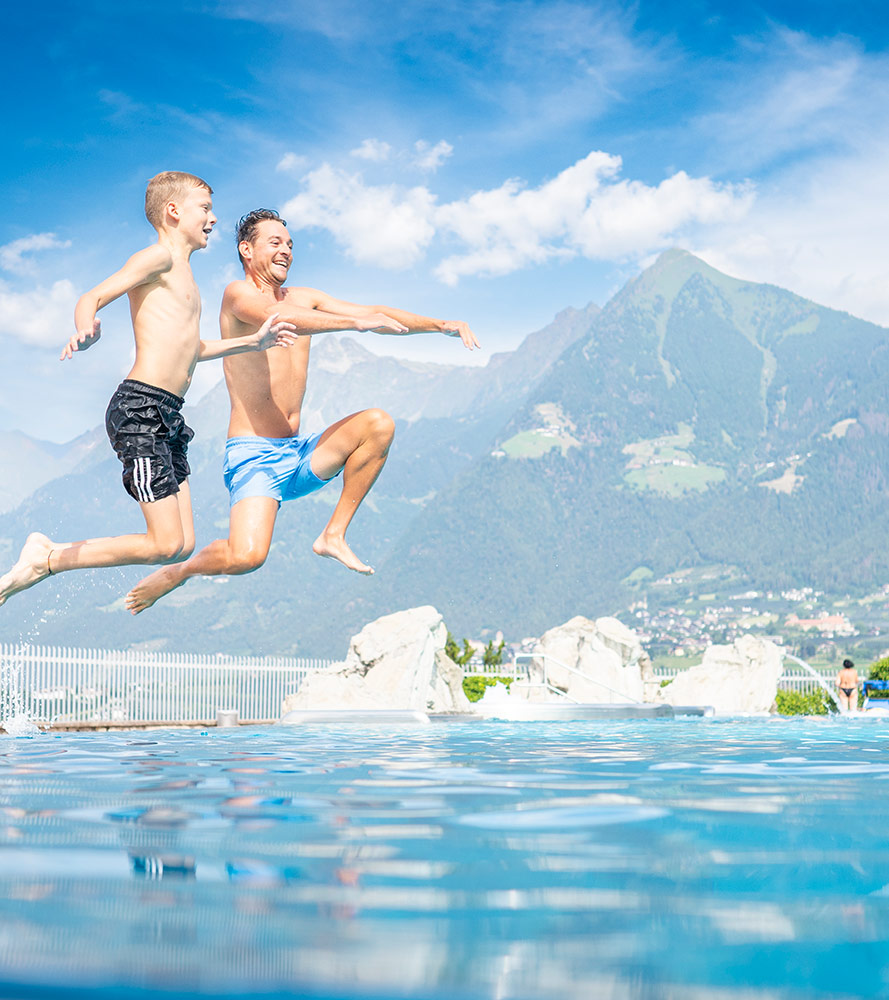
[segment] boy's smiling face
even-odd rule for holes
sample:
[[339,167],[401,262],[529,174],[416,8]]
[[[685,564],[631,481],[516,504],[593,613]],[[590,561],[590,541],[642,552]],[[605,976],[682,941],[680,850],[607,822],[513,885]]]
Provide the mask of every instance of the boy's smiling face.
[[211,231],[217,220],[212,210],[212,196],[206,188],[193,187],[181,198],[169,206],[175,208],[178,219],[178,231],[196,248],[206,248]]

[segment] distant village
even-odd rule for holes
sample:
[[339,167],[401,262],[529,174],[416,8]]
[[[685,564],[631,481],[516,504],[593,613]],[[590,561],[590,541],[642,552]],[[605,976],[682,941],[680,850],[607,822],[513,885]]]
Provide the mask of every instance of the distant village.
[[876,592],[862,597],[832,597],[810,587],[777,592],[749,590],[716,599],[715,595],[703,594],[674,603],[651,606],[651,598],[644,597],[633,604],[620,618],[635,631],[654,661],[685,660],[698,663],[706,646],[731,642],[743,634],[754,634],[771,640],[810,662],[822,664],[837,662],[850,655],[856,655],[865,663],[889,654],[889,584]]
[[[635,632],[656,666],[686,667],[700,662],[707,646],[730,643],[744,634],[753,634],[770,640],[816,667],[833,666],[850,656],[863,667],[889,653],[889,584],[863,597],[833,597],[809,587],[772,592],[749,590],[718,597],[711,593],[679,597],[673,592],[669,601],[656,601],[657,593],[645,595],[615,616]],[[482,669],[486,646],[489,654],[500,650],[498,663],[511,664],[516,655],[529,654],[537,645],[538,637],[526,637],[512,642],[498,631],[492,640],[466,640],[475,652],[465,669]],[[681,575],[656,581],[665,588],[680,584],[687,589],[688,579]],[[595,611],[587,613],[589,617],[600,617]]]

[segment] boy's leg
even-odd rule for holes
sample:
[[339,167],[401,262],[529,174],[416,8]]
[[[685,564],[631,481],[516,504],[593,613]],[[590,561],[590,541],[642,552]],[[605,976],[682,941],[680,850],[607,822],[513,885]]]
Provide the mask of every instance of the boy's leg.
[[180,521],[182,527],[183,541],[180,558],[184,560],[192,555],[195,545],[195,535],[190,487],[187,479],[179,484],[179,491],[176,495],[178,500]]
[[187,561],[163,567],[140,581],[126,596],[126,606],[133,614],[137,614],[151,606],[158,600],[193,576],[206,575],[238,575],[252,572],[263,564],[269,551],[279,504],[276,499],[268,497],[250,497],[239,501],[231,508],[229,538],[213,541]]
[[146,522],[146,533],[85,540],[73,543],[58,543],[39,533],[34,533],[29,536],[14,567],[0,579],[0,605],[10,597],[50,576],[68,570],[172,561],[180,557],[184,547],[185,535],[178,496],[174,494],[154,502],[143,502],[139,504]]
[[317,477],[327,480],[343,470],[343,486],[340,498],[325,529],[313,544],[313,551],[317,554],[336,559],[349,568],[364,574],[373,574],[373,569],[357,558],[345,540],[345,532],[360,504],[376,480],[386,460],[394,434],[394,422],[388,414],[378,409],[370,409],[348,416],[328,428],[321,436],[312,456],[311,467]]

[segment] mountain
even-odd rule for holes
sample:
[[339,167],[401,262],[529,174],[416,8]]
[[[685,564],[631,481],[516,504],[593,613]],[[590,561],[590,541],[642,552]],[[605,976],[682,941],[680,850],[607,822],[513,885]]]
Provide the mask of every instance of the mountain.
[[[213,649],[331,653],[342,645],[338,602],[361,598],[365,582],[333,563],[311,556],[311,544],[328,518],[337,493],[324,491],[281,510],[271,557],[261,573],[236,580],[195,581],[136,619],[125,616],[119,598],[145,573],[137,567],[81,573],[47,581],[14,599],[0,614],[0,641],[93,645],[145,645],[158,648]],[[549,326],[527,337],[516,351],[494,355],[484,367],[419,364],[375,355],[351,338],[319,337],[313,344],[303,429],[320,429],[349,412],[380,405],[396,417],[396,441],[385,470],[352,528],[353,545],[370,559],[390,548],[427,501],[490,447],[497,431],[567,346],[586,331],[599,310],[592,305],[583,310],[565,309]],[[11,563],[29,529],[64,538],[91,537],[135,530],[139,515],[120,487],[120,469],[105,441],[92,462],[49,482],[0,519],[0,564]],[[227,497],[221,483],[221,457],[228,418],[228,395],[221,383],[185,413],[196,434],[189,456],[199,546],[227,529]],[[182,608],[189,607],[188,627],[183,634]],[[311,648],[303,636],[309,622],[313,631]]]
[[[352,547],[378,570],[367,579],[309,554],[338,494],[326,490],[283,508],[267,565],[247,578],[193,580],[135,620],[123,613],[119,597],[143,574],[136,568],[60,577],[16,598],[0,611],[0,640],[336,656],[362,623],[392,610],[428,603],[437,606],[456,635],[533,635],[578,613],[594,616],[619,612],[643,594],[656,601],[661,580],[695,569],[733,589],[813,585],[832,593],[870,588],[889,579],[889,559],[883,541],[889,531],[889,399],[889,331],[772,286],[731,279],[684,250],[666,252],[600,310],[567,311],[512,353],[494,356],[484,368],[417,365],[374,356],[354,340],[320,338],[314,347],[306,423],[325,422],[365,405],[383,405],[397,418],[396,440],[387,466],[351,529]],[[0,520],[0,558],[10,562],[30,526],[67,537],[132,530],[134,511],[118,486],[119,471],[111,461],[49,482]],[[228,515],[217,471],[228,406],[218,391],[194,410],[193,489],[199,545],[226,529]]]
[[77,468],[87,466],[101,450],[105,433],[98,430],[88,432],[64,445],[37,440],[21,432],[13,430],[0,434],[0,469],[4,470],[0,482],[0,514],[13,509],[40,486]]
[[[468,635],[497,627],[514,636],[533,634],[578,612],[599,614],[624,608],[644,583],[684,568],[712,565],[762,588],[809,582],[826,589],[866,587],[887,580],[889,563],[881,542],[889,528],[886,475],[889,468],[889,402],[884,395],[889,366],[889,332],[880,327],[816,305],[779,288],[730,279],[684,251],[670,251],[610,301],[585,335],[570,345],[507,424],[490,455],[483,456],[430,502],[396,545],[384,567],[398,566],[398,589],[446,610],[450,603]],[[391,587],[366,613],[399,599]]]

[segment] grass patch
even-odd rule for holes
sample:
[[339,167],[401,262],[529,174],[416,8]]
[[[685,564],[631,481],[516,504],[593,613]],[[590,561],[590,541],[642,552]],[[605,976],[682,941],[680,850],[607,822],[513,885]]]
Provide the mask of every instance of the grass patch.
[[714,484],[724,481],[726,477],[725,470],[716,466],[700,465],[686,466],[653,465],[639,469],[635,469],[626,473],[624,479],[630,487],[639,492],[650,490],[671,497],[676,498],[687,492],[703,492]]
[[521,432],[502,444],[501,448],[509,458],[538,458],[558,447],[564,455],[568,448],[578,443],[572,438],[555,433],[536,429]]

